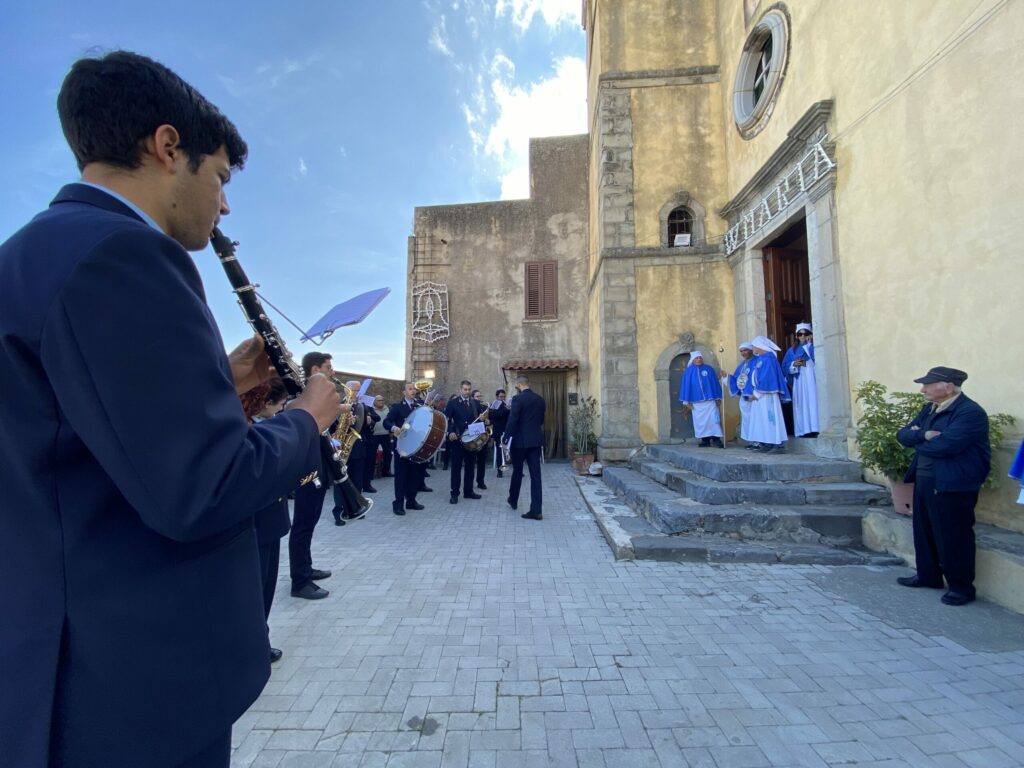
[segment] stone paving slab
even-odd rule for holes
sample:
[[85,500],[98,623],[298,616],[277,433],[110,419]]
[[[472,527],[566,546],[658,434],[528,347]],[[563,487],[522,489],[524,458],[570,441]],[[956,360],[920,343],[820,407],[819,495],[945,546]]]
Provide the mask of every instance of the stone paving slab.
[[[523,521],[504,504],[508,480],[489,477],[483,500],[447,505],[445,478],[437,471],[429,482],[438,492],[423,497],[428,509],[399,518],[389,511],[390,481],[379,481],[378,507],[364,521],[333,527],[328,508],[314,538],[314,564],[334,571],[326,600],[310,602],[288,597],[286,555],[271,621],[273,643],[285,652],[263,694],[233,728],[233,766],[526,767],[709,766],[1024,766],[1024,618],[979,602],[959,609],[943,606],[931,590],[901,590],[893,582],[906,568],[856,569],[829,566],[684,563],[615,559],[566,465],[546,464],[544,521]],[[890,593],[918,608],[898,613],[883,605]]]

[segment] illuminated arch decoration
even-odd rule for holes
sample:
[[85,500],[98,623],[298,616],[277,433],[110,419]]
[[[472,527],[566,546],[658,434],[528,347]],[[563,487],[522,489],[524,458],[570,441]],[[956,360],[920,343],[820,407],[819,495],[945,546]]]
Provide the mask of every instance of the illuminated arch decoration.
[[432,343],[441,339],[448,338],[450,334],[449,317],[448,290],[446,285],[428,281],[413,286],[413,318],[412,335],[414,339]]

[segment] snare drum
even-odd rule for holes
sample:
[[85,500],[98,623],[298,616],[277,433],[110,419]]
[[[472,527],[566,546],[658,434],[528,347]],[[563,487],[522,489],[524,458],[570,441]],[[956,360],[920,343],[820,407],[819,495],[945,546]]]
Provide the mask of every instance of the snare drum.
[[446,436],[447,428],[447,420],[444,415],[428,407],[418,407],[405,420],[401,433],[396,442],[398,455],[416,463],[426,463],[431,459],[441,446]]
[[484,448],[491,436],[486,430],[471,433],[468,429],[461,437],[461,442],[464,449],[469,452],[477,452]]

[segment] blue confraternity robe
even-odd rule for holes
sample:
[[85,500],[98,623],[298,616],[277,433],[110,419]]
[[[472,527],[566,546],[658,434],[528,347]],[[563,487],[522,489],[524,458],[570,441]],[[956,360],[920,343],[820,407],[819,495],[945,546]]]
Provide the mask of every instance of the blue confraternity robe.
[[718,379],[717,373],[712,366],[705,364],[689,365],[683,374],[679,397],[679,402],[692,403],[722,399],[723,395],[721,385]]

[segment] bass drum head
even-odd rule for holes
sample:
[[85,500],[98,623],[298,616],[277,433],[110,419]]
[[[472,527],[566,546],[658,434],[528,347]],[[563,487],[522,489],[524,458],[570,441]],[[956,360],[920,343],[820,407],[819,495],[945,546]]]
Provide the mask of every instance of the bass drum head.
[[406,420],[401,434],[396,442],[396,449],[400,457],[409,458],[418,462],[425,462],[437,451],[445,435],[446,419],[440,414],[428,407],[420,407],[413,411]]

